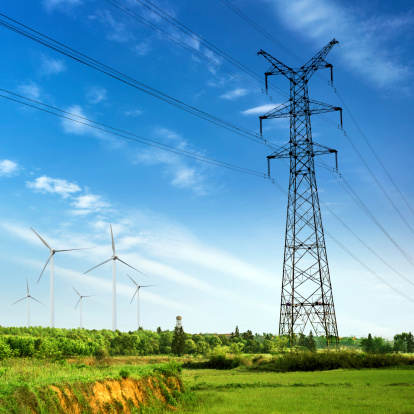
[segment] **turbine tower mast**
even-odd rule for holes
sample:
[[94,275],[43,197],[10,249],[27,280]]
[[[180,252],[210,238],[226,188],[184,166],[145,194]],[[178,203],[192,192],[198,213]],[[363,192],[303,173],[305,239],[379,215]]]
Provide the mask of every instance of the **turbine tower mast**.
[[314,156],[333,153],[337,156],[337,151],[312,141],[310,115],[340,110],[342,126],[342,109],[320,102],[309,99],[308,92],[308,82],[317,69],[330,68],[332,81],[332,65],[323,60],[337,42],[334,38],[319,52],[300,68],[292,69],[262,50],[257,52],[271,63],[270,69],[265,73],[266,89],[268,76],[282,74],[290,81],[290,99],[259,118],[261,134],[263,119],[281,118],[286,117],[290,118],[290,142],[268,156],[269,175],[270,177],[270,159],[290,158],[290,173],[285,242],[279,328],[279,335],[288,335],[290,344],[294,345],[296,334],[306,333],[309,328],[318,336],[325,336],[328,345],[333,339],[338,345],[338,332],[327,256],[314,167]]

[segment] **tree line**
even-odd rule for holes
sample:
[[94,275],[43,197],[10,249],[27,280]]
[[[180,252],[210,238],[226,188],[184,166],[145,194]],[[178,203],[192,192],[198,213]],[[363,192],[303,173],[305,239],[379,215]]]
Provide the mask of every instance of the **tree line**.
[[[176,327],[174,331],[164,330],[158,327],[157,331],[142,330],[126,332],[106,330],[65,329],[42,327],[0,327],[0,359],[11,357],[58,357],[95,356],[99,353],[104,352],[112,356],[178,355],[207,355],[217,349],[233,355],[244,353],[254,354],[271,353],[282,353],[289,349],[289,339],[284,336],[277,336],[270,333],[254,334],[249,330],[240,334],[238,326],[231,335],[209,334],[189,334],[184,332],[183,328]],[[380,337],[372,337],[370,333],[366,338],[345,337],[340,339],[340,347],[350,349],[360,349],[370,353],[414,352],[414,336],[410,333],[395,334],[393,344]],[[299,334],[296,338],[295,349],[315,351],[321,348],[322,341],[309,332],[309,335]]]

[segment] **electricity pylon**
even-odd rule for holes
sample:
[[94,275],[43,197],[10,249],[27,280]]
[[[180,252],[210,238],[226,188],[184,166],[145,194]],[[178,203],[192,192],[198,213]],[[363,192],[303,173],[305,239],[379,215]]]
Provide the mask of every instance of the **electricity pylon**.
[[342,126],[342,109],[320,102],[308,98],[308,82],[317,69],[330,68],[332,81],[332,65],[323,60],[337,42],[334,38],[315,56],[300,68],[292,69],[262,50],[258,54],[266,58],[271,64],[270,69],[265,73],[266,89],[268,76],[282,74],[290,81],[290,99],[264,115],[260,117],[260,130],[262,134],[262,119],[290,117],[290,142],[267,157],[270,177],[270,159],[290,158],[290,173],[285,242],[279,328],[279,335],[288,335],[291,345],[295,343],[296,334],[305,333],[312,329],[317,336],[325,336],[328,345],[333,339],[338,345],[338,334],[332,289],[329,270],[314,167],[314,157],[320,155],[334,153],[337,158],[337,150],[312,142],[310,115],[340,110]]

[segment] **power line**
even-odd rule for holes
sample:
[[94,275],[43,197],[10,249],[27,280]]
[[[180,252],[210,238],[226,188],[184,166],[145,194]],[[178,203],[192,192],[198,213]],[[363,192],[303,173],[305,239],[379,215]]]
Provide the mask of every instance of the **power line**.
[[[412,206],[408,202],[406,198],[401,191],[393,179],[383,163],[370,143],[368,139],[361,128],[340,94],[337,90],[337,88],[331,85],[351,119],[355,125],[360,134],[363,138],[366,143],[377,161],[398,193],[412,213],[414,214],[414,210]],[[401,214],[398,209],[398,214],[401,215]]]
[[346,138],[351,145],[355,152],[358,156],[363,164],[370,174],[374,181],[380,189],[389,202],[397,213],[398,215],[404,223],[408,230],[414,235],[414,231],[408,222],[402,214],[385,189],[381,184],[378,179],[374,173],[368,165],[368,164],[358,149],[345,130],[343,128],[343,133]]
[[[333,83],[321,74],[317,73],[317,76],[324,80],[331,86],[362,137],[368,146],[375,158],[398,193],[407,206],[414,215],[414,210],[392,177],[372,146],[353,115],[349,108]],[[228,0],[221,0],[223,3],[239,16],[263,35],[295,59],[301,63],[304,63],[303,60],[296,55],[288,48],[272,36],[264,29],[246,15]],[[414,236],[414,231],[393,201],[374,175],[373,173],[356,149],[356,147],[343,129],[344,134],[374,179],[374,180],[405,224],[409,230]],[[329,122],[327,118],[320,116],[324,119]]]
[[321,204],[344,226],[358,241],[362,244],[383,263],[389,268],[406,281],[411,284],[414,285],[412,281],[402,274],[387,262],[378,254],[366,243],[338,216],[336,214],[326,203],[321,200],[320,199]]
[[0,25],[6,28],[75,60],[81,63],[137,89],[181,109],[198,117],[206,120],[225,129],[258,143],[274,148],[275,146],[266,141],[261,135],[250,131],[245,128],[224,120],[185,103],[141,82],[118,71],[87,56],[69,47],[22,24],[0,13],[0,15],[20,26],[17,26],[0,19]]
[[[139,0],[135,0],[145,7],[198,43],[221,58],[235,66],[262,84],[262,77],[249,68],[232,57],[222,50],[205,39],[200,35],[196,33],[164,11],[149,1],[145,0],[153,7],[151,7]],[[140,15],[116,0],[104,0],[109,4],[155,31],[163,36],[194,54],[200,58],[228,73],[234,77],[263,92],[262,86],[253,83],[248,79],[231,70],[200,52],[197,48],[187,44],[164,30],[159,26]],[[286,98],[289,97],[285,92],[272,84],[272,89]]]
[[[188,151],[184,150],[133,134],[111,126],[91,120],[87,118],[34,100],[14,93],[4,89],[0,89],[1,92],[7,93],[17,98],[26,100],[27,102],[0,94],[0,97],[41,111],[86,126],[129,140],[154,147],[199,161],[215,165],[235,171],[270,180],[283,194],[287,195],[287,193],[280,184],[266,174],[260,172],[217,160]],[[412,302],[414,301],[387,282],[368,267],[363,261],[358,258],[329,233],[325,230],[326,233],[345,251],[372,274],[396,292]],[[370,248],[353,232],[339,218],[336,214],[333,215],[360,241],[372,252],[378,257],[378,255]],[[389,265],[383,259],[382,261],[409,282],[412,283]]]
[[[213,159],[199,154],[161,143],[155,140],[142,137],[138,135],[91,120],[87,118],[34,100],[14,93],[4,89],[0,89],[0,91],[4,92],[33,103],[32,104],[16,99],[0,94],[1,97],[30,107],[77,123],[83,125],[126,139],[161,149],[170,152],[200,161],[256,176],[263,178],[266,177],[264,173]],[[33,104],[40,105],[41,107],[33,105]],[[60,114],[55,112],[52,111],[60,112]],[[70,118],[74,117],[78,119]]]
[[[257,89],[262,90],[262,87],[252,82],[248,79],[225,67],[216,61],[202,53],[194,47],[184,42],[177,37],[167,32],[157,25],[123,5],[115,0],[105,0],[114,7],[138,21],[163,36],[169,40],[194,54],[199,58],[219,68],[234,77]],[[195,36],[191,36],[195,41],[200,42]],[[255,77],[259,82],[262,79],[257,77]],[[179,26],[173,25],[181,30],[182,30]],[[183,32],[190,36],[187,32]]]
[[[406,299],[412,303],[414,303],[414,300],[396,288],[375,272],[358,257],[347,248],[339,241],[329,232],[324,228],[325,235],[326,234],[342,249],[357,262],[362,266],[370,273],[375,277],[385,284],[395,292]],[[278,183],[271,177],[269,177],[271,183],[275,185],[285,196],[289,196],[288,195],[287,191]]]
[[394,239],[385,229],[369,208],[366,205],[359,196],[342,174],[339,175],[340,180],[332,173],[331,173],[336,180],[358,206],[376,225],[398,250],[406,259],[414,267],[414,261],[411,257]]

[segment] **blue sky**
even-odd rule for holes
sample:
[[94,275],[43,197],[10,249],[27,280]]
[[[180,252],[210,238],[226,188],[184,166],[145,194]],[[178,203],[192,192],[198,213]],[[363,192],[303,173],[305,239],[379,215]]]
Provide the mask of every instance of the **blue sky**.
[[[118,269],[118,328],[125,331],[136,329],[136,307],[129,302],[135,290],[126,273],[142,284],[160,285],[141,292],[141,325],[148,329],[173,329],[176,315],[182,315],[186,332],[232,332],[237,324],[241,331],[277,332],[287,197],[265,179],[214,166],[118,137],[0,98],[0,186],[2,194],[0,228],[2,274],[0,325],[26,325],[26,303],[11,304],[25,295],[25,277],[35,298],[49,305],[49,271],[36,283],[49,252],[30,230],[31,226],[56,249],[95,246],[93,250],[56,254],[55,259],[56,327],[78,327],[77,298],[72,286],[84,295],[98,295],[83,302],[83,323],[86,328],[111,328],[111,263],[84,275],[86,270],[111,256],[109,224],[113,225],[117,251],[121,258],[151,277],[147,279],[119,264]],[[330,0],[236,0],[231,2],[300,58],[307,61],[334,37],[340,42],[326,58],[334,67],[334,84],[368,140],[409,203],[414,206],[412,153],[413,57],[412,53],[414,10],[408,1],[341,2]],[[134,0],[119,1],[196,52],[184,49],[104,1],[84,0],[4,1],[0,12],[109,66],[194,107],[258,133],[258,117],[287,98],[271,89],[272,102],[262,91],[264,85],[244,73]],[[271,149],[185,112],[1,27],[3,64],[0,88],[108,125],[188,151],[265,173],[267,156]],[[413,304],[386,286],[327,237],[326,241],[340,336],[373,334],[391,337],[397,332],[413,330]],[[255,30],[220,1],[157,0],[154,4],[261,77],[270,65],[256,54],[261,48],[290,66],[301,66],[291,55]],[[313,140],[338,150],[340,171],[393,239],[412,256],[413,234],[375,183],[340,129],[318,117],[312,119]],[[413,267],[382,232],[369,220],[325,168],[316,167],[320,197],[368,246],[414,284]],[[336,239],[394,287],[414,299],[414,286],[392,271],[356,239],[322,205],[323,225]],[[344,128],[410,227],[414,225],[414,215],[381,168],[348,113],[344,112]],[[309,87],[311,98],[342,107],[338,96],[322,77],[314,76]],[[290,140],[288,120],[264,122],[264,137],[279,146]],[[49,326],[49,308],[33,303],[31,307],[32,325]],[[272,176],[287,190],[289,170],[281,161],[272,162]],[[271,83],[288,93],[288,80],[273,76]],[[332,166],[335,160],[327,156],[320,160]],[[328,118],[338,124],[338,114],[327,114]],[[231,75],[216,65],[221,65],[233,71]]]

